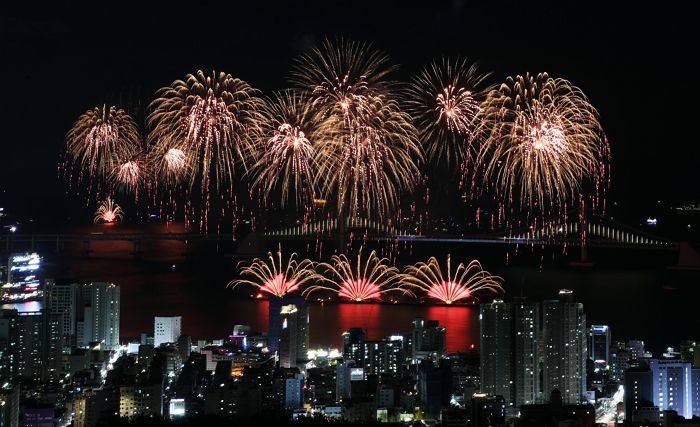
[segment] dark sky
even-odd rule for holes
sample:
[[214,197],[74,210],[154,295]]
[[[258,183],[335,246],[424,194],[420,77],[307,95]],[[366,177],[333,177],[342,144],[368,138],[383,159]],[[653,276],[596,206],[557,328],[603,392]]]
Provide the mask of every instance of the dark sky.
[[466,1],[423,1],[421,7],[394,1],[330,1],[318,2],[215,2],[162,2],[164,6],[117,1],[93,2],[79,7],[65,6],[68,2],[24,6],[3,4],[0,14],[0,76],[2,80],[0,175],[0,202],[20,202],[28,209],[42,209],[52,202],[59,208],[68,203],[63,184],[57,179],[56,166],[65,133],[80,114],[100,102],[122,100],[133,107],[147,103],[156,89],[200,68],[222,70],[238,76],[264,91],[283,88],[291,59],[326,36],[341,35],[373,43],[387,52],[406,74],[444,53],[478,60],[499,82],[509,75],[543,71],[567,79],[582,88],[599,112],[611,145],[613,160],[612,199],[632,208],[661,199],[670,202],[700,201],[696,168],[700,152],[695,131],[698,122],[697,45],[699,24],[688,6],[676,6],[671,2],[657,2],[652,9],[638,3],[620,10],[585,2],[492,2],[482,7]]

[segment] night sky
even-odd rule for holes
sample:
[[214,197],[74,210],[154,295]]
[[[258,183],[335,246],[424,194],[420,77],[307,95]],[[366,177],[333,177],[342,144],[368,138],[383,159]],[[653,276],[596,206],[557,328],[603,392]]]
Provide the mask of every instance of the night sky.
[[554,2],[550,5],[527,2],[491,2],[487,7],[457,0],[448,2],[426,1],[419,7],[402,2],[373,1],[277,2],[229,2],[229,7],[215,2],[165,3],[161,6],[124,2],[94,2],[72,9],[56,2],[48,6],[3,4],[0,14],[0,74],[3,84],[0,145],[0,203],[14,204],[28,212],[44,209],[52,202],[57,210],[76,200],[65,197],[65,185],[57,178],[57,164],[65,133],[83,111],[103,102],[120,102],[134,111],[147,105],[156,89],[199,69],[226,71],[267,92],[285,87],[291,60],[329,35],[372,42],[402,66],[397,77],[403,78],[443,54],[477,60],[499,82],[509,75],[545,71],[568,80],[583,89],[599,112],[611,144],[613,181],[610,199],[631,210],[662,200],[669,203],[700,202],[696,169],[700,152],[696,135],[698,87],[696,80],[697,41],[700,37],[695,13],[664,1],[648,9],[638,3],[624,10],[594,7],[588,2]]

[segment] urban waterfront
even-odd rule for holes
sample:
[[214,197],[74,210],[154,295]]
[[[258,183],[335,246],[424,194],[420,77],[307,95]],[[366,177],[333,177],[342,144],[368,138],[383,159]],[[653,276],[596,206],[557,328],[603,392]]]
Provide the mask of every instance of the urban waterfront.
[[[489,246],[457,245],[448,248],[431,245],[427,248],[403,249],[398,259],[410,262],[424,253],[450,253],[485,259],[493,273],[504,276],[506,297],[522,296],[535,300],[550,298],[560,287],[574,290],[577,300],[585,305],[590,323],[613,324],[615,337],[634,338],[642,332],[650,347],[661,352],[670,344],[686,338],[687,330],[700,329],[700,319],[687,315],[693,306],[700,275],[697,271],[676,269],[674,260],[664,253],[655,255],[643,252],[590,250],[594,263],[588,267],[570,266],[570,261],[578,259],[576,254],[563,255],[557,250],[554,259],[541,268],[528,265],[538,262],[543,250],[524,247],[513,257],[513,246],[495,247]],[[135,338],[152,327],[152,317],[156,315],[183,315],[183,332],[204,340],[227,335],[235,324],[247,324],[263,332],[267,325],[266,302],[258,300],[252,288],[231,289],[225,285],[238,274],[237,264],[242,259],[235,256],[235,246],[229,245],[228,252],[216,252],[216,246],[169,241],[143,242],[140,258],[133,257],[131,242],[93,242],[90,255],[83,254],[83,244],[65,247],[62,253],[52,255],[53,248],[48,252],[46,276],[74,282],[107,281],[121,285],[122,304],[130,310],[121,320],[122,336]],[[311,315],[325,320],[315,323],[310,332],[311,345],[337,346],[350,318],[360,323],[351,326],[367,327],[370,335],[384,336],[409,329],[413,317],[433,315],[449,321],[455,327],[447,329],[449,351],[465,351],[478,342],[477,309],[466,306],[440,306],[425,300],[421,305],[410,301],[400,304],[357,304],[337,302],[311,305]],[[145,225],[118,228],[82,227],[67,230],[87,234],[95,232],[182,232],[181,225]],[[630,305],[625,302],[642,294],[650,296]],[[289,243],[303,254],[308,244]],[[680,323],[687,326],[683,328],[673,327]],[[270,244],[267,250],[274,250],[274,244]]]
[[392,426],[397,427],[675,427],[700,425],[700,202],[697,165],[700,144],[693,144],[695,41],[699,38],[695,10],[662,3],[650,8],[581,3],[415,2],[213,2],[197,3],[121,2],[80,7],[58,2],[41,7],[17,2],[0,9],[0,50],[7,65],[0,68],[4,89],[0,151],[0,427]]

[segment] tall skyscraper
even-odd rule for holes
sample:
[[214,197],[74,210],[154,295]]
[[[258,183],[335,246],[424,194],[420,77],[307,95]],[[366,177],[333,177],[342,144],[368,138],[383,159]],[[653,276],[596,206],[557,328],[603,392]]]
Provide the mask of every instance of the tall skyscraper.
[[586,383],[586,364],[587,356],[586,333],[586,321],[582,303],[573,302],[573,292],[569,290],[559,290],[559,299],[542,301],[544,354],[543,389],[544,395],[549,395],[555,388],[559,390],[564,403],[577,404],[581,402]]
[[286,296],[282,298],[276,297],[270,297],[268,301],[268,348],[271,353],[273,353],[279,350],[280,340],[280,335],[282,326],[281,313],[282,306],[292,304],[298,307],[307,307],[307,303],[305,299],[301,297],[290,296]]
[[513,392],[513,312],[511,304],[496,299],[492,303],[480,305],[480,331],[481,341],[480,350],[481,372],[481,391],[487,394],[503,396],[507,405],[511,407],[514,403]]
[[80,306],[80,286],[76,283],[61,285],[47,282],[46,287],[47,303],[46,305],[49,313],[53,316],[61,316],[62,327],[64,338],[64,348],[70,349],[70,346],[76,344],[76,326],[78,309]]
[[279,350],[279,359],[281,367],[286,368],[303,367],[307,357],[309,342],[309,313],[307,304],[302,305],[290,304],[282,306],[280,311],[281,323]]
[[81,299],[83,306],[83,320],[77,323],[76,332],[78,339],[78,345],[85,347],[91,342],[102,342],[102,350],[117,350],[119,346],[120,291],[118,285],[104,282],[98,282],[82,285],[81,290]]
[[610,328],[606,325],[591,325],[588,335],[588,356],[594,363],[597,368],[603,368],[609,364],[610,360]]
[[156,316],[154,322],[154,347],[158,347],[162,344],[167,343],[176,343],[181,334],[181,323],[182,319],[181,316],[164,317]]
[[541,340],[540,335],[540,307],[538,303],[528,301],[524,299],[518,298],[513,301],[514,323],[514,361],[513,365],[515,385],[515,406],[526,404],[533,404],[541,401],[540,388],[540,360],[538,346]]
[[60,342],[61,324],[43,311],[19,312],[13,309],[0,311],[0,375],[10,378],[19,378],[37,381],[44,381],[50,369],[55,369],[60,361]]
[[65,366],[63,362],[63,355],[70,353],[70,347],[66,347],[66,342],[64,330],[63,315],[59,314],[51,314],[47,309],[42,312],[44,317],[43,328],[43,341],[44,357],[45,361],[44,368],[45,379],[57,379],[64,376]]
[[359,364],[365,363],[364,362],[365,355],[364,354],[365,332],[360,328],[351,328],[342,334],[343,340],[343,360],[353,360]]
[[17,321],[17,352],[15,377],[29,378],[40,380],[42,376],[43,363],[44,339],[44,327],[43,323],[44,319],[41,312],[27,312],[18,314]]

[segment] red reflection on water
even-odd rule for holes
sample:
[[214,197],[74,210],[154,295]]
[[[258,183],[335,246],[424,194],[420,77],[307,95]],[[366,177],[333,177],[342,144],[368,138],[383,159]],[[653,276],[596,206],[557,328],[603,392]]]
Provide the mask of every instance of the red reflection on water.
[[478,344],[478,324],[476,320],[476,308],[464,306],[397,305],[370,303],[338,303],[336,304],[312,304],[310,312],[311,321],[310,334],[311,345],[330,346],[342,348],[342,333],[353,327],[358,327],[364,329],[368,340],[379,340],[389,335],[409,333],[412,329],[412,322],[418,317],[437,320],[440,324],[446,327],[447,351],[452,352],[472,350],[472,345]]
[[269,300],[261,300],[257,305],[257,312],[256,310],[257,318],[257,323],[258,327],[256,329],[259,331],[267,331],[269,322]]
[[[379,326],[383,317],[382,313],[384,305],[375,303],[339,303],[334,306],[328,305],[327,309],[329,309],[337,312],[336,319],[338,323],[337,331],[341,334],[349,329],[353,327],[359,327],[363,329],[367,335],[367,340],[378,340],[382,338]],[[325,326],[325,321],[322,317],[321,321]],[[325,316],[326,319],[334,316]],[[342,339],[340,343],[342,346]]]
[[463,306],[428,306],[426,313],[426,318],[438,320],[440,324],[446,328],[447,352],[465,351],[473,349],[478,346],[478,338],[479,330],[478,321],[475,321],[477,309],[475,307]]
[[[153,316],[183,315],[183,332],[199,339],[221,338],[230,334],[235,324],[248,324],[253,330],[262,332],[268,329],[268,300],[237,298],[226,284],[236,273],[236,263],[216,256],[188,259],[186,252],[197,253],[202,243],[144,239],[137,248],[133,242],[125,241],[93,240],[90,244],[89,256],[85,256],[87,247],[81,242],[67,243],[53,264],[54,268],[47,268],[47,275],[73,282],[109,281],[121,285],[121,335],[123,339],[138,337],[141,332],[153,333]],[[432,306],[416,304],[340,303],[322,303],[310,302],[310,345],[315,346],[342,348],[342,333],[352,327],[359,327],[365,330],[369,340],[379,340],[389,335],[409,333],[412,329],[412,321],[417,317],[438,320],[447,330],[447,351],[468,351],[472,344],[478,344],[478,308],[465,306]],[[158,224],[136,225],[121,223],[109,227],[89,225],[71,228],[71,233],[175,233],[185,231],[181,224]],[[143,252],[137,260],[131,253],[138,248]]]

